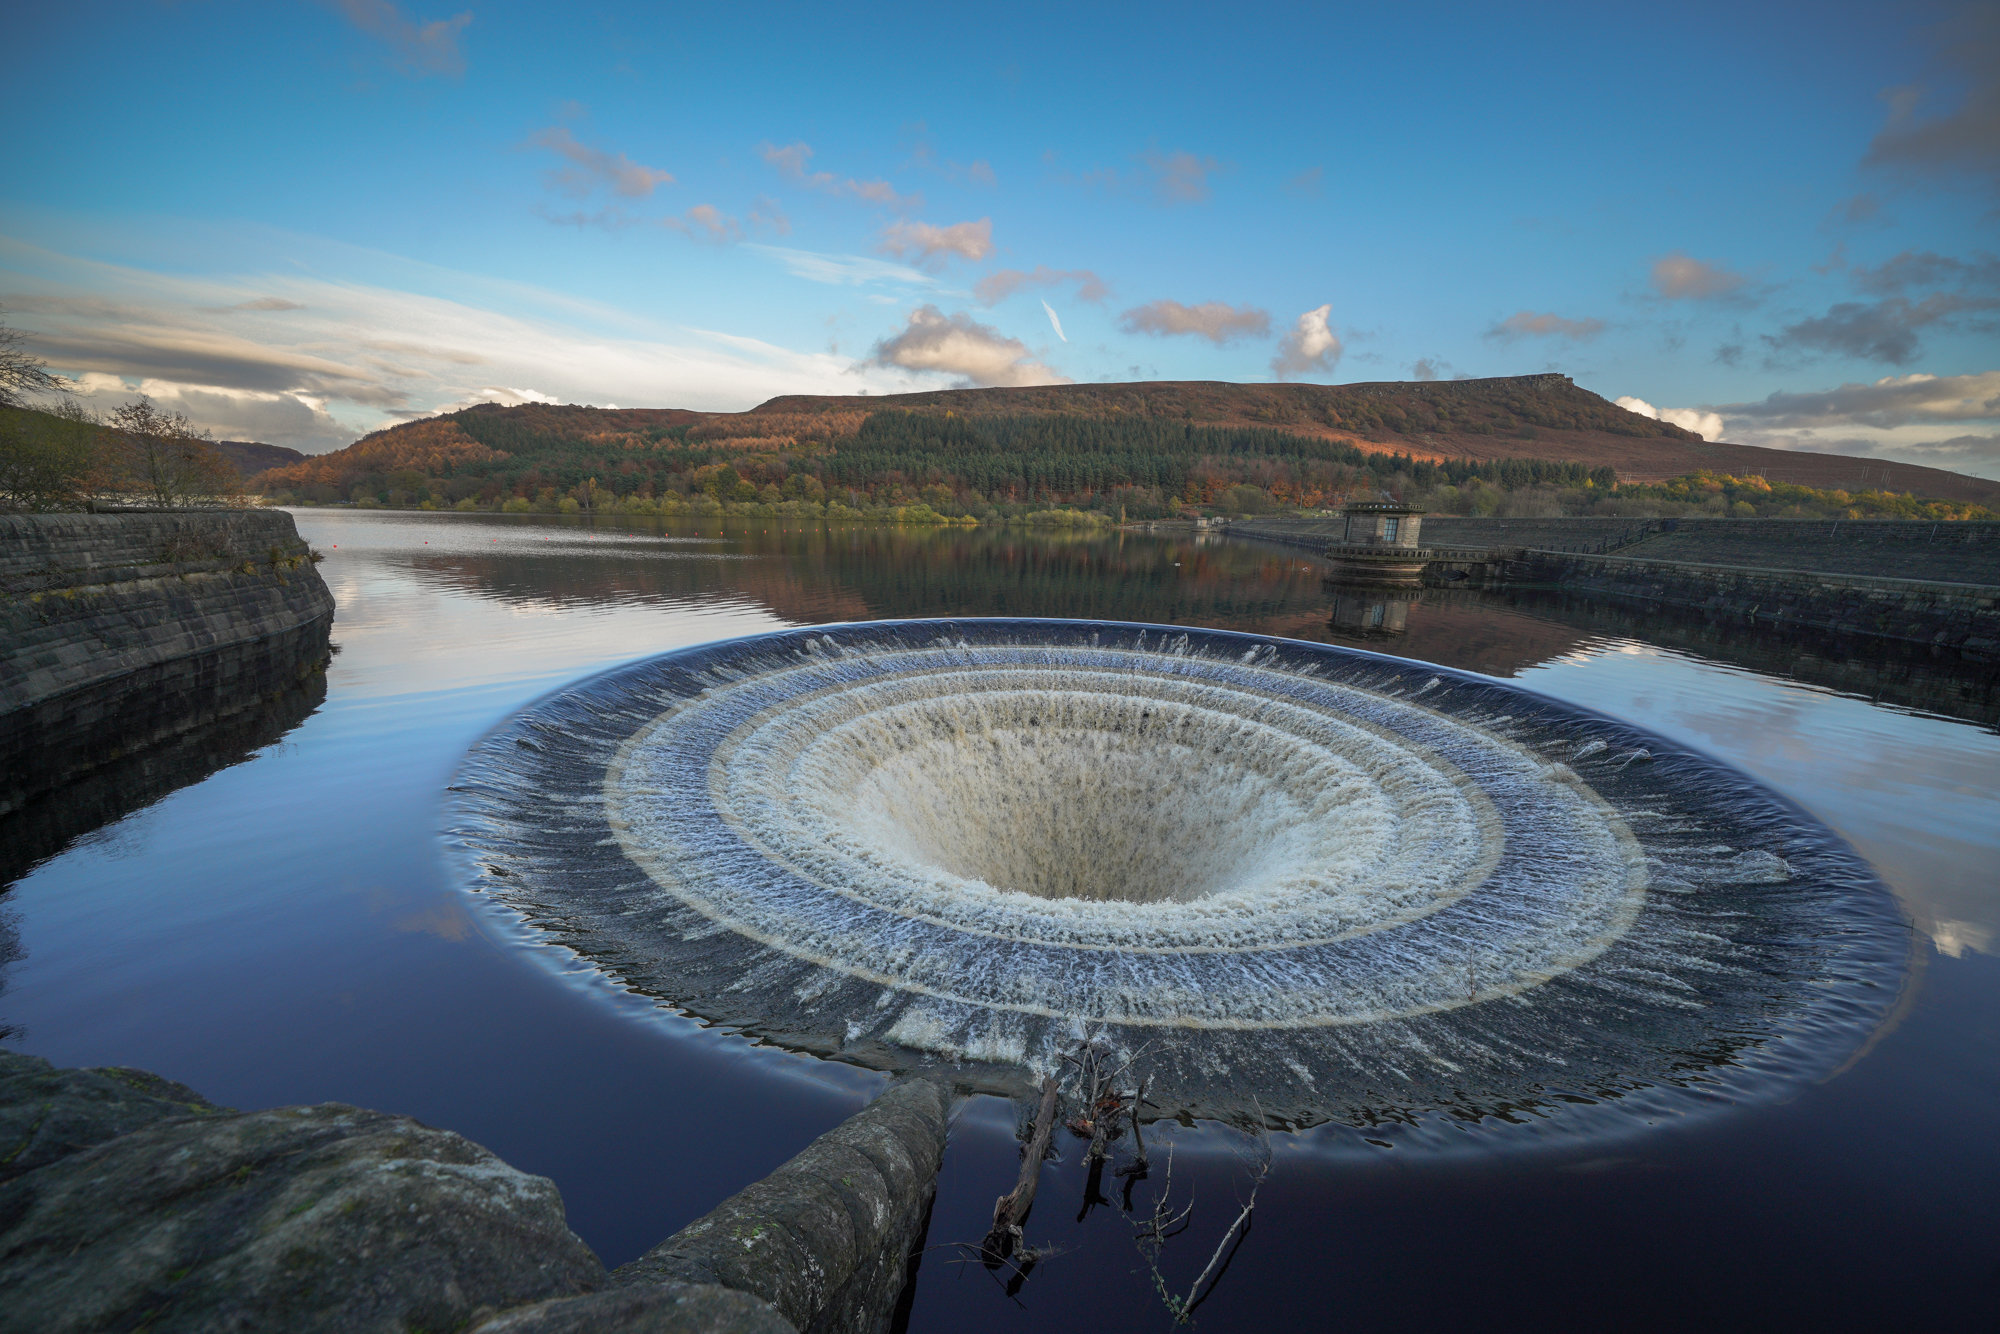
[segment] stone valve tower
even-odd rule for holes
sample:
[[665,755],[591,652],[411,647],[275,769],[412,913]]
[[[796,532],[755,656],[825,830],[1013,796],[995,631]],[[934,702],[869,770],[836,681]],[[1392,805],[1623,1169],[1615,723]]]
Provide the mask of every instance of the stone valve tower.
[[1416,585],[1433,553],[1419,544],[1422,512],[1398,501],[1383,498],[1349,503],[1344,509],[1344,527],[1340,538],[1327,544],[1324,554],[1333,567],[1327,579],[1343,583],[1387,585]]

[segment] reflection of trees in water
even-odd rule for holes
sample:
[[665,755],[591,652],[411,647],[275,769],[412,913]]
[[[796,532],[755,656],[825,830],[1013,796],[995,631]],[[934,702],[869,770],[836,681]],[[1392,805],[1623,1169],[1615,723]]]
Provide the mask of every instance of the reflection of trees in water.
[[855,525],[724,532],[725,540],[707,547],[607,545],[601,553],[576,551],[465,557],[426,556],[417,563],[418,571],[482,596],[534,603],[633,601],[682,604],[726,597],[752,599],[794,622],[948,615],[1032,616],[1153,621],[1281,631],[1273,622],[1316,623],[1325,601],[1316,564],[1301,555],[1241,544],[1129,534],[1067,535],[1020,529],[911,529]]
[[1511,676],[1603,636],[1635,638],[1757,671],[1990,724],[2000,719],[1993,667],[1918,648],[1743,626],[1693,613],[1641,610],[1554,593],[1426,588],[1400,614],[1404,632],[1380,639],[1363,604],[1344,623],[1336,612],[1344,591],[1322,584],[1324,564],[1297,550],[1235,540],[1132,533],[1067,534],[1016,528],[936,529],[821,525],[756,527],[682,524],[659,530],[677,537],[704,535],[712,542],[649,545],[638,535],[596,548],[418,558],[418,573],[477,596],[541,606],[612,602],[682,606],[727,601],[753,602],[797,623],[927,616],[1037,616],[1207,625],[1316,641],[1342,642],[1499,676]]

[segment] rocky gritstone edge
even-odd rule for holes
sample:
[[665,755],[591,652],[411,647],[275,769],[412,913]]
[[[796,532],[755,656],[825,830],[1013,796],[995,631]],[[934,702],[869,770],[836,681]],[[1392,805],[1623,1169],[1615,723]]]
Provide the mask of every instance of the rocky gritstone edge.
[[[1100,622],[964,619],[819,626],[694,647],[621,667],[550,694],[476,744],[452,787],[448,838],[469,883],[535,939],[571,950],[616,984],[775,1045],[887,1070],[941,1066],[965,1086],[1018,1095],[1088,1029],[1141,1058],[1165,1113],[1299,1127],[1332,1122],[1431,1147],[1616,1133],[1774,1095],[1830,1072],[1863,1043],[1899,993],[1908,934],[1886,890],[1860,858],[1809,816],[1730,767],[1640,729],[1485,677],[1349,649],[1227,632]],[[1162,875],[1249,820],[1269,825],[1150,901]],[[1150,840],[1174,845],[1144,877],[1126,875]],[[1102,849],[1104,866],[1079,880],[1058,863]],[[1006,863],[1013,885],[981,882],[980,859]]]

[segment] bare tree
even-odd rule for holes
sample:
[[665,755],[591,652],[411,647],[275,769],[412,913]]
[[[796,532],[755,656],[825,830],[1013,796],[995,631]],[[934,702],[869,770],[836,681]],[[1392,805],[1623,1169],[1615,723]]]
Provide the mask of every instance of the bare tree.
[[197,432],[183,413],[163,413],[148,399],[143,397],[114,411],[107,421],[118,443],[116,489],[136,491],[161,507],[182,507],[198,501],[217,501],[241,488],[235,471],[210,441],[206,432]]
[[0,406],[21,407],[24,395],[63,391],[70,383],[62,377],[49,372],[44,361],[31,355],[23,345],[24,333],[8,326],[4,321],[5,309],[0,306]]

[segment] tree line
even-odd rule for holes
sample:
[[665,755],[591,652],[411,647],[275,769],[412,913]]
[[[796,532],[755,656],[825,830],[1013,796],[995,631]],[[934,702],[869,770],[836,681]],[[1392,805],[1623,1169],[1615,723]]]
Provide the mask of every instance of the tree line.
[[721,504],[838,503],[856,511],[925,504],[947,516],[1010,518],[1059,506],[1150,519],[1203,508],[1245,512],[1331,504],[1355,494],[1461,485],[1611,487],[1613,470],[1539,459],[1433,461],[1270,427],[1203,426],[1170,419],[1057,413],[965,417],[946,411],[881,410],[841,420],[803,415],[778,419],[790,433],[715,438],[725,424],[583,409],[541,408],[531,415],[513,410],[474,409],[377,433],[347,451],[273,471],[263,479],[266,490],[303,502],[498,509],[629,508],[643,500],[665,511],[706,498]]
[[[183,414],[163,412],[143,395],[103,416],[66,394],[73,386],[26,350],[22,334],[0,320],[0,508],[33,511],[86,510],[100,501],[173,507],[223,499],[242,490],[237,470]],[[50,403],[44,410],[29,406],[30,399]]]
[[164,412],[143,396],[102,416],[72,399],[59,400],[48,410],[0,405],[0,508],[30,511],[84,510],[104,506],[142,505],[167,508],[223,503],[241,493],[241,479],[235,468],[183,414]]

